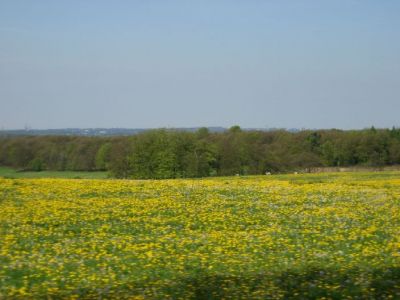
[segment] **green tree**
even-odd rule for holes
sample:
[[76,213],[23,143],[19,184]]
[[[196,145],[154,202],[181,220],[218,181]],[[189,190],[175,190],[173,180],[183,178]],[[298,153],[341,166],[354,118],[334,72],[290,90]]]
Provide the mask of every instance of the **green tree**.
[[109,166],[111,150],[112,148],[112,144],[109,142],[108,142],[101,145],[96,154],[95,162],[97,171],[98,170],[107,170]]
[[113,141],[110,153],[109,171],[111,175],[117,178],[129,178],[132,174],[132,168],[130,162],[130,155],[132,150],[132,145],[130,140],[126,138],[122,139],[123,138]]

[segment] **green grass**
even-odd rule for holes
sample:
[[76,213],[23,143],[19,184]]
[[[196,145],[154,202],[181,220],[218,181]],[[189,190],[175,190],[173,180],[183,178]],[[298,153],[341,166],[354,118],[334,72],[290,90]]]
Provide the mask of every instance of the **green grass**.
[[9,178],[55,178],[78,179],[103,179],[108,178],[107,172],[97,171],[92,172],[84,171],[43,171],[37,172],[29,171],[19,172],[14,169],[7,167],[0,167],[0,177]]

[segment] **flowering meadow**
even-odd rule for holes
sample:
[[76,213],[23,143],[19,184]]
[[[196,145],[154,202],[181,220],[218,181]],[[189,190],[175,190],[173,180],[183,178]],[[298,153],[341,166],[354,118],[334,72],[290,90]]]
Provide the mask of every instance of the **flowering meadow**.
[[14,179],[0,179],[0,299],[240,299],[400,299],[400,172],[385,173],[305,174],[196,179],[153,180]]

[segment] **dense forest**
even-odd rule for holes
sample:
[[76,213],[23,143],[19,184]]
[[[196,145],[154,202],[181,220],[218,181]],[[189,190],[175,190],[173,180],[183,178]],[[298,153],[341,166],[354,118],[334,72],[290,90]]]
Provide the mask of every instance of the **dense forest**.
[[224,175],[234,175],[263,174],[267,172],[282,172],[303,171],[314,167],[355,166],[379,166],[400,164],[400,129],[374,129],[345,131],[341,130],[325,130],[290,132],[284,130],[266,131],[244,131],[238,126],[234,126],[225,132],[211,133],[204,127],[195,132],[187,132],[161,129],[148,131],[128,137],[31,136],[7,137],[0,137],[0,165],[13,167],[19,170],[83,170],[87,171],[106,170],[115,178],[167,178],[200,177]]

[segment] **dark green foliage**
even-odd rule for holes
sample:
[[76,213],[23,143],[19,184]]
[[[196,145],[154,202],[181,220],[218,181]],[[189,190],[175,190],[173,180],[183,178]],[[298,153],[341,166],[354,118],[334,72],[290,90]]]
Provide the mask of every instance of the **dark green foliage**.
[[131,174],[131,168],[129,160],[129,156],[132,150],[131,143],[130,139],[126,138],[121,138],[113,141],[110,153],[109,172],[110,170],[111,175],[117,178],[128,178]]
[[196,132],[186,132],[170,130],[153,130],[129,137],[90,137],[50,136],[0,137],[0,165],[12,167],[18,170],[89,171],[106,170],[113,176],[119,178],[167,178],[202,177],[219,175],[252,174],[263,174],[267,172],[276,172],[307,171],[314,167],[359,166],[379,166],[400,164],[400,129],[377,129],[373,127],[369,129],[354,131],[330,130],[306,130],[294,133],[283,130],[265,132],[243,130],[237,125],[222,133],[210,133],[207,128],[201,128]]
[[[280,272],[272,272],[268,274],[258,274],[237,276],[229,275],[210,275],[199,269],[197,276],[190,278],[184,278],[165,290],[175,297],[186,293],[192,295],[187,299],[273,299],[277,290],[282,291],[282,299],[396,299],[400,292],[399,286],[400,278],[400,268],[373,269],[366,271],[358,269],[347,270],[314,268],[310,266],[300,270],[289,270]],[[368,277],[367,285],[360,283]]]
[[28,170],[33,171],[41,171],[45,169],[45,164],[41,158],[37,157],[35,158],[29,162],[28,166]]

